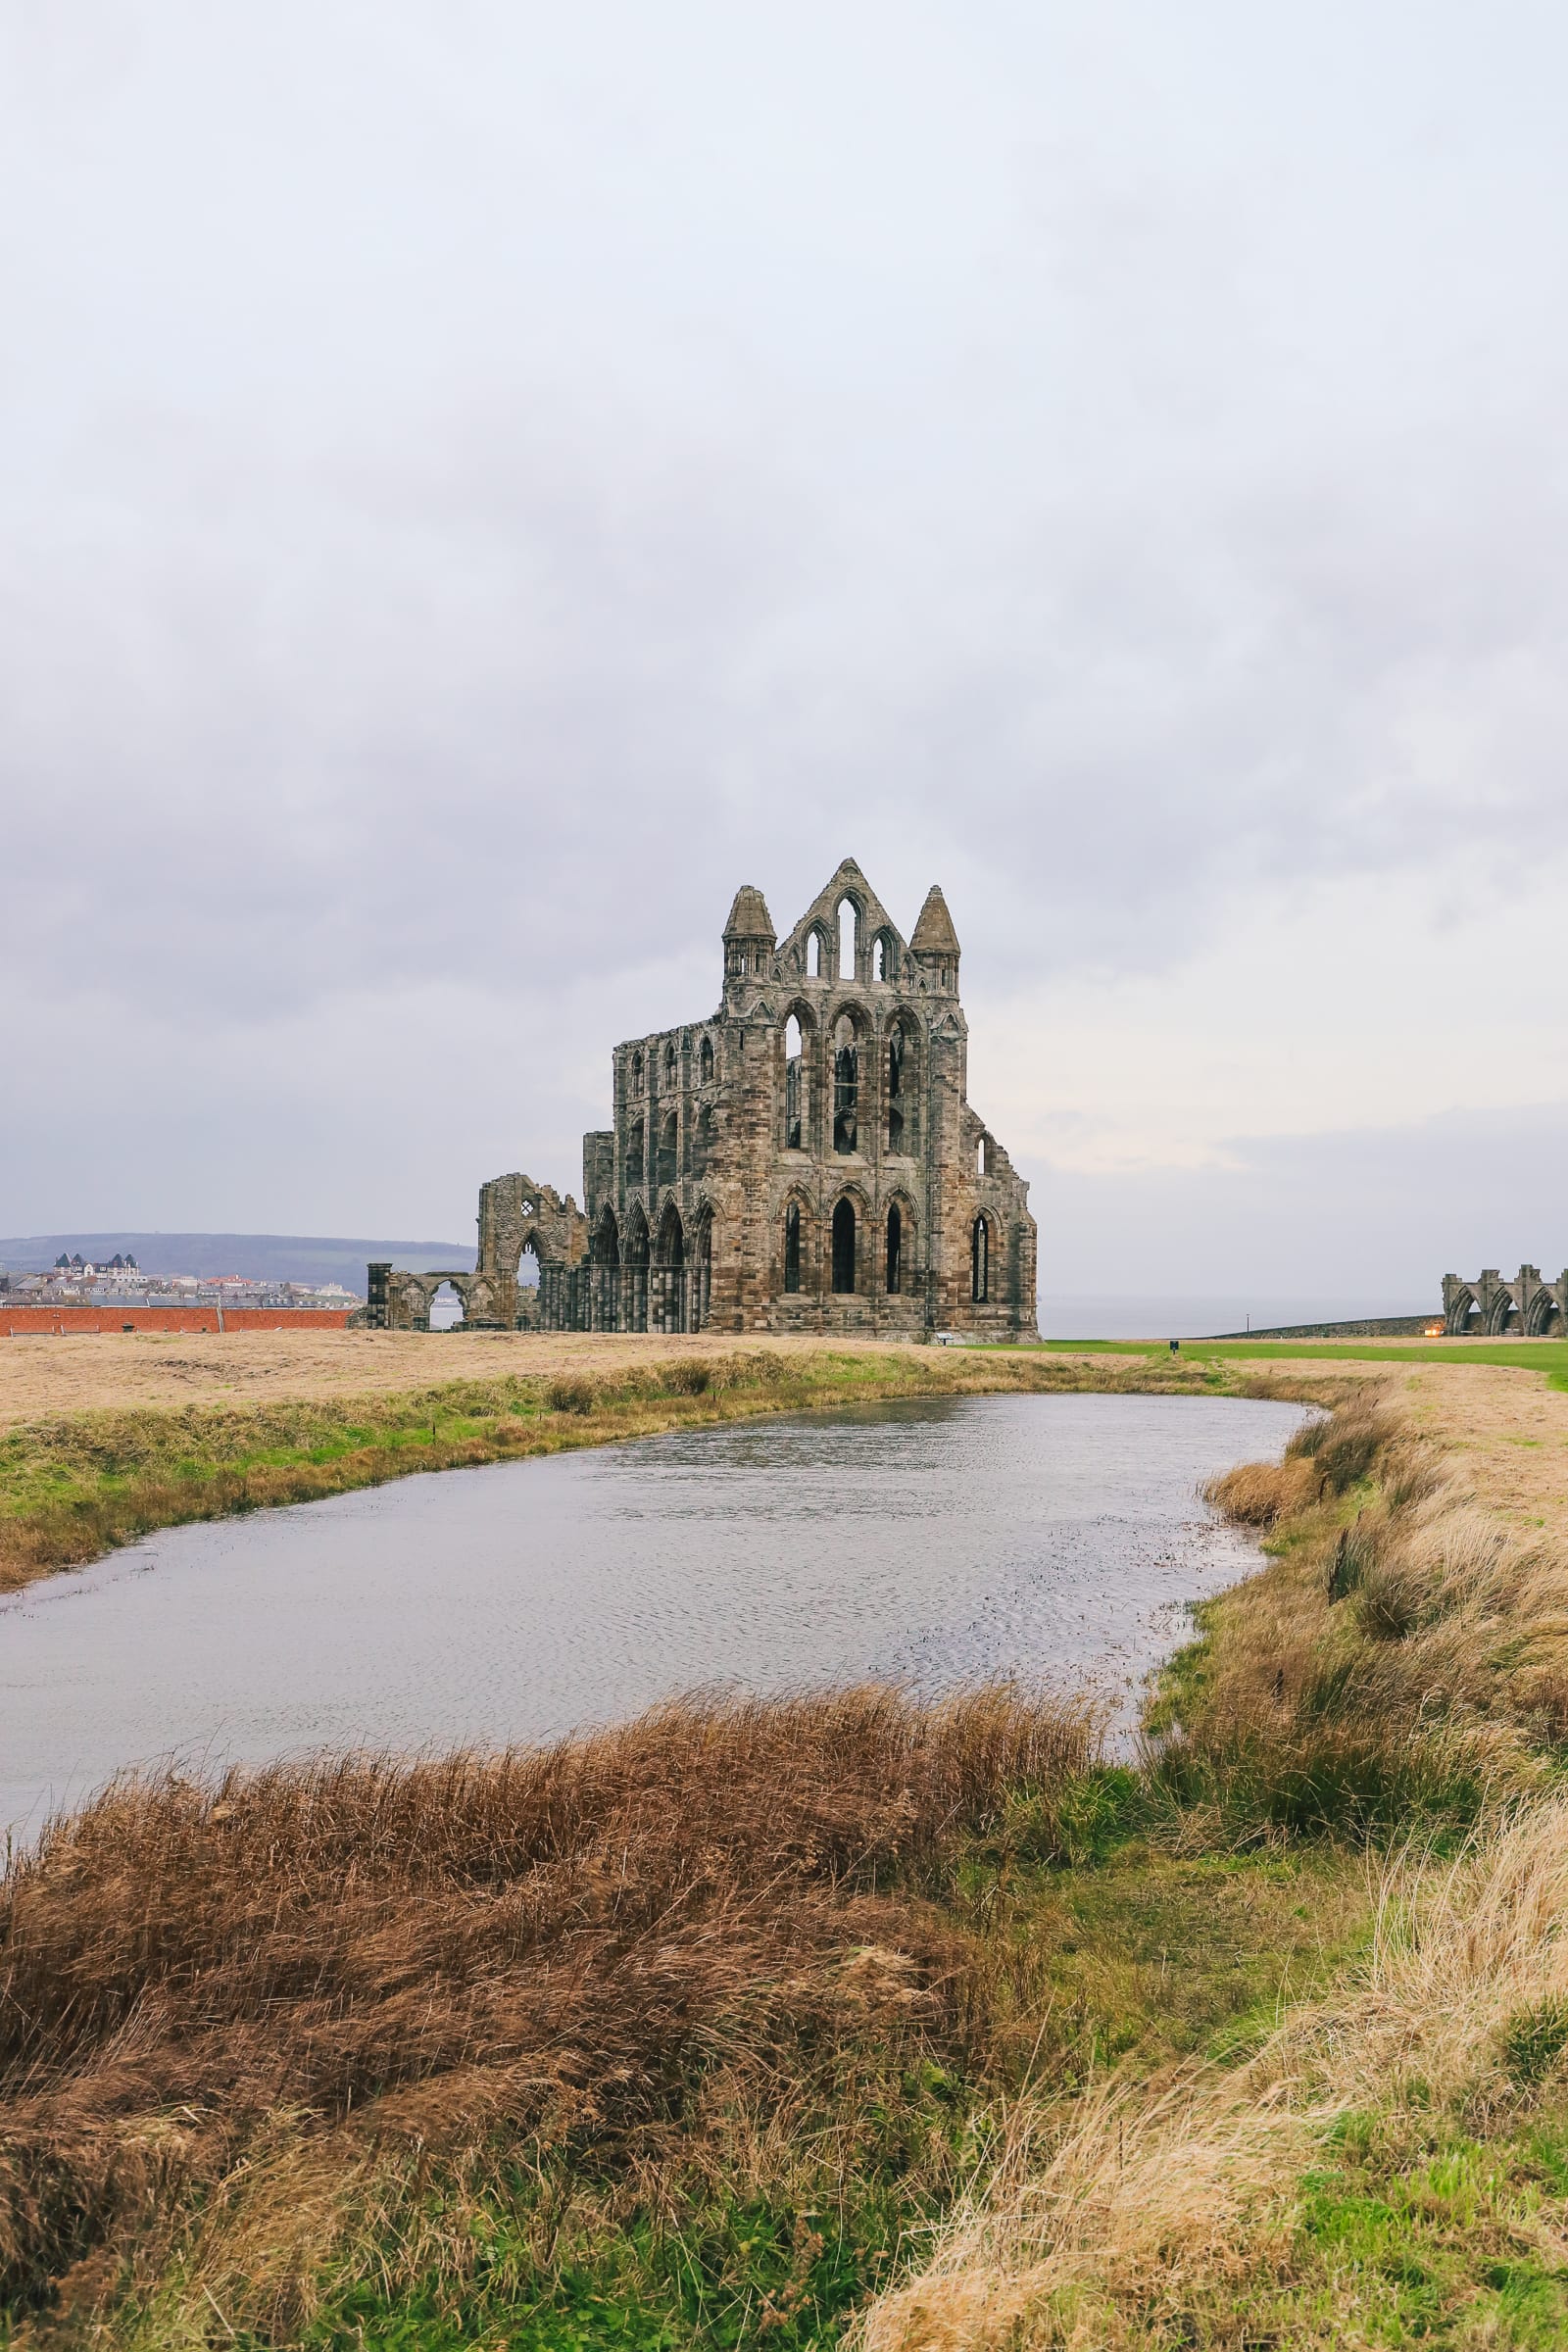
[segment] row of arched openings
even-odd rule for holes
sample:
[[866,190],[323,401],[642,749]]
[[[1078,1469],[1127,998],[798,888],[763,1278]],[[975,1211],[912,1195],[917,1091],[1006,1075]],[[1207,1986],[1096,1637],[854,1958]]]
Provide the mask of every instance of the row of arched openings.
[[[820,923],[814,924],[806,941],[806,974],[813,979],[855,980],[860,973],[860,914],[854,901],[846,896],[838,905],[836,924],[832,932]],[[900,975],[897,940],[888,929],[877,931],[869,946],[868,977],[877,984],[894,984]]]
[[591,1236],[587,1274],[600,1293],[597,1328],[646,1328],[657,1319],[659,1328],[700,1330],[707,1322],[710,1303],[712,1253],[712,1216],[705,1205],[689,1241],[677,1204],[669,1200],[653,1232],[639,1203],[634,1205],[623,1238],[612,1208],[607,1204]]
[[[713,1082],[715,1069],[715,1056],[711,1037],[704,1033],[698,1052],[698,1084],[706,1088]],[[629,1074],[629,1091],[634,1098],[641,1098],[646,1090],[647,1072],[643,1051],[639,1049],[632,1054]],[[665,1044],[663,1059],[663,1092],[674,1091],[678,1074],[678,1058],[673,1041]]]
[[[846,1195],[835,1204],[831,1226],[831,1290],[836,1295],[854,1295],[858,1288],[858,1217],[854,1201]],[[900,1296],[905,1286],[906,1215],[899,1202],[893,1202],[887,1210],[883,1233],[882,1288],[887,1296]],[[975,1217],[971,1231],[971,1298],[974,1303],[990,1303],[992,1238],[990,1220],[983,1212]],[[796,1294],[803,1288],[803,1218],[801,1202],[791,1200],[785,1211],[783,1265],[785,1293]]]
[[[859,1033],[847,1011],[836,1022],[831,1040],[832,1144],[835,1154],[850,1155],[860,1150],[861,1047]],[[784,1148],[796,1150],[809,1149],[809,1087],[805,1056],[805,1040],[799,1016],[791,1013],[785,1027]],[[885,1043],[883,1071],[886,1151],[903,1154],[909,1147],[906,1120],[907,1039],[902,1023],[895,1023]]]
[[[599,1266],[645,1268],[651,1265],[675,1270],[687,1264],[686,1233],[676,1203],[668,1201],[656,1230],[651,1230],[640,1204],[634,1204],[623,1239],[612,1208],[607,1204],[591,1236],[590,1261]],[[704,1247],[710,1250],[711,1217],[705,1208],[699,1223]]]
[[[853,1295],[858,1290],[858,1222],[855,1202],[846,1196],[835,1204],[830,1227],[830,1275],[833,1294]],[[898,1296],[903,1292],[905,1276],[906,1214],[897,1201],[887,1209],[883,1230],[882,1287],[887,1296]],[[803,1289],[803,1213],[800,1201],[790,1200],[785,1211],[783,1268],[785,1293],[794,1295]]]
[[[680,1132],[677,1114],[672,1108],[659,1123],[651,1174],[657,1189],[674,1185],[680,1177]],[[717,1115],[712,1104],[703,1105],[691,1129],[691,1174],[700,1175],[706,1171],[718,1139]],[[625,1177],[627,1184],[639,1188],[650,1178],[645,1120],[640,1116],[632,1121],[626,1135]]]
[[1488,1308],[1474,1293],[1462,1292],[1446,1324],[1450,1332],[1502,1336],[1560,1337],[1564,1323],[1557,1300],[1545,1286],[1528,1299],[1523,1315],[1511,1290],[1504,1288],[1494,1294]]

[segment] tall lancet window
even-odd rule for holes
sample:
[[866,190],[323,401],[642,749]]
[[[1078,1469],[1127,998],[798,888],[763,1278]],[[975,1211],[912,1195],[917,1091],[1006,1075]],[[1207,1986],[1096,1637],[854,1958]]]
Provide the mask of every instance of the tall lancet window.
[[887,1054],[887,1149],[890,1153],[903,1153],[905,1147],[904,1072],[905,1053],[905,1037],[903,1027],[896,1024],[889,1035]]
[[805,1073],[802,1031],[798,1017],[791,1015],[786,1025],[785,1040],[785,1149],[797,1150],[804,1148],[805,1126]]
[[858,1148],[858,1054],[857,1033],[848,1015],[842,1015],[837,1025],[834,1042],[834,1151],[839,1153],[854,1153]]
[[972,1301],[979,1303],[987,1302],[989,1298],[989,1253],[990,1238],[988,1221],[983,1214],[975,1218],[972,1234],[971,1255],[972,1277]]

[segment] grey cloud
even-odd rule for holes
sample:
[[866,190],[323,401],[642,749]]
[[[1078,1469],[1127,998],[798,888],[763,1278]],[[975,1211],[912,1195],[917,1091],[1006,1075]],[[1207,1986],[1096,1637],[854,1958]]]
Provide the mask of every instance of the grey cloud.
[[1232,1167],[1091,1177],[1048,1170],[1036,1183],[1030,1202],[1048,1238],[1052,1288],[1164,1293],[1182,1286],[1241,1298],[1290,1284],[1311,1298],[1381,1299],[1387,1312],[1416,1311],[1439,1298],[1442,1274],[1535,1262],[1554,1278],[1568,1258],[1568,1220],[1558,1175],[1568,1138],[1568,1106],[1547,1103],[1430,1119],[1409,1128],[1233,1141]]
[[563,1134],[598,1072],[609,1006],[541,974],[623,976],[619,1029],[641,1024],[650,971],[681,1015],[669,945],[714,930],[737,879],[764,882],[781,920],[850,850],[908,915],[938,874],[998,990],[1060,969],[1157,967],[1259,882],[1372,872],[1500,890],[1515,859],[1568,844],[1562,739],[1565,164],[1549,89],[1568,60],[1558,13],[1501,0],[1482,54],[1460,5],[1329,6],[1295,24],[1237,0],[843,10],[423,5],[225,13],[101,1],[6,20],[0,141],[15,237],[0,256],[10,348],[0,398],[0,853],[8,1001],[179,1026],[194,1055],[251,1057],[258,1027],[323,1016],[323,1035],[411,991],[460,988],[561,1026],[566,1066],[533,1115]]

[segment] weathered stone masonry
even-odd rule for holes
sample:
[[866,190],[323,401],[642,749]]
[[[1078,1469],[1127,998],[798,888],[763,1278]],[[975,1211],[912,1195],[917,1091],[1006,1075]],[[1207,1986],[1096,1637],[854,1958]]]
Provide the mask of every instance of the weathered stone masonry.
[[[847,859],[781,944],[759,890],[742,888],[723,931],[723,1000],[710,1020],[625,1042],[613,1052],[613,1126],[584,1136],[584,1207],[518,1173],[482,1187],[476,1271],[416,1274],[371,1264],[367,1323],[422,1329],[441,1282],[454,1283],[469,1327],[878,1334],[908,1337],[939,1329],[1002,1339],[1035,1335],[1036,1231],[1023,1182],[966,1099],[966,1025],[958,995],[959,945],[941,891],[934,886],[906,942],[853,860]],[[531,1247],[541,1267],[538,1292],[517,1284],[519,1258]]]
[[1486,1269],[1473,1280],[1446,1273],[1443,1283],[1444,1328],[1448,1335],[1478,1334],[1562,1337],[1568,1326],[1568,1269],[1554,1282],[1545,1282],[1538,1268],[1524,1264],[1512,1281],[1504,1281],[1496,1269]]

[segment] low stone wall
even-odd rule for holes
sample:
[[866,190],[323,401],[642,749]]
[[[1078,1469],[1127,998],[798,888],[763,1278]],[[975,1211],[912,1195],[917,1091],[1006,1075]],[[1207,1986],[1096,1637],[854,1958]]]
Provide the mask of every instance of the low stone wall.
[[1440,1333],[1444,1318],[1440,1310],[1428,1314],[1317,1323],[1287,1327],[1254,1327],[1239,1332],[1200,1335],[1209,1338],[1232,1340],[1258,1339],[1272,1340],[1398,1337],[1414,1337],[1432,1333],[1435,1326]]

